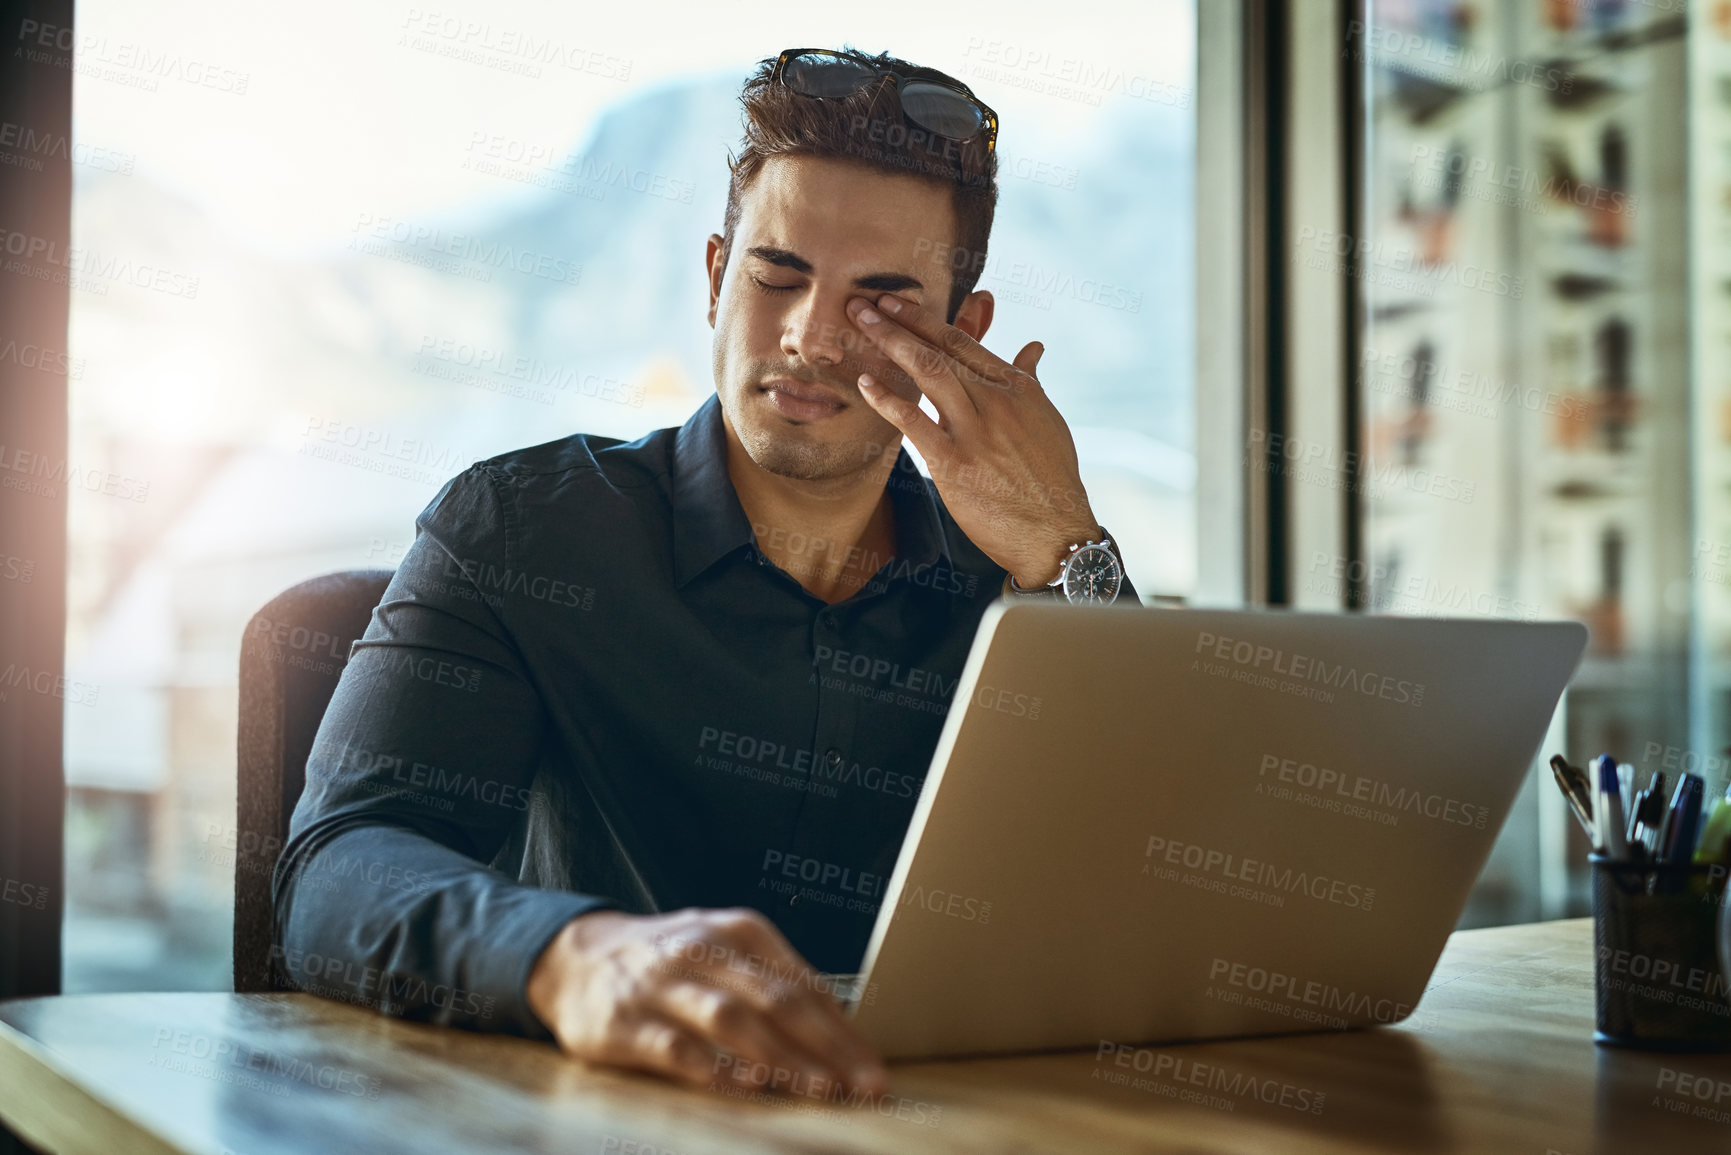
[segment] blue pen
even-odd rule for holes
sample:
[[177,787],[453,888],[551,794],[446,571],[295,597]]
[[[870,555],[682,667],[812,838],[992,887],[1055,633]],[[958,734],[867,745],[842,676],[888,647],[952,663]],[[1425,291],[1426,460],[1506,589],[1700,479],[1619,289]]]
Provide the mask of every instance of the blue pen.
[[1615,861],[1629,858],[1621,783],[1616,762],[1609,754],[1603,754],[1593,764],[1595,792],[1593,812],[1599,852]]
[[1679,782],[1666,817],[1660,840],[1662,850],[1659,856],[1660,861],[1668,863],[1688,863],[1692,858],[1699,829],[1704,791],[1704,780],[1698,775],[1686,772]]

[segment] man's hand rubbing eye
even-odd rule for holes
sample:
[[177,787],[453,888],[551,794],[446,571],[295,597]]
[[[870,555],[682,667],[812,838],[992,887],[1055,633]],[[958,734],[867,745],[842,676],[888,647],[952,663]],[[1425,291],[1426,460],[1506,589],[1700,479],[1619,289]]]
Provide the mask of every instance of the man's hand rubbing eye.
[[854,296],[847,311],[872,345],[882,351],[939,413],[936,423],[920,409],[917,399],[901,396],[867,372],[858,379],[862,396],[918,449],[958,526],[1025,588],[1043,585],[1057,575],[1060,557],[1070,544],[1099,537],[1099,526],[1089,509],[1071,432],[1035,375],[1045,347],[1037,341],[1026,344],[1012,362],[1005,362],[956,325],[948,324],[922,306],[885,294],[874,301]]

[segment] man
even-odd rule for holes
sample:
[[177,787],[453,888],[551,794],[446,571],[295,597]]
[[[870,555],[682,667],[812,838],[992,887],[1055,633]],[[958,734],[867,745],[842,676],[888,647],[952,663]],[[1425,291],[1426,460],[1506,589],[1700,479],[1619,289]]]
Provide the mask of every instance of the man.
[[[876,1094],[886,1089],[884,1069],[813,973],[856,971],[975,631],[988,602],[1011,589],[1087,601],[1135,599],[1087,502],[1070,433],[1035,377],[1038,342],[1007,363],[978,345],[993,317],[992,295],[974,290],[995,203],[995,116],[955,80],[886,56],[804,51],[769,61],[745,84],[746,140],[734,164],[723,233],[706,243],[716,392],[685,424],[627,443],[581,434],[482,461],[448,483],[417,520],[418,534],[355,649],[320,728],[276,879],[276,969],[284,983],[432,1021],[553,1038],[573,1056],[707,1085],[735,1066]],[[934,480],[921,477],[900,442],[917,446]]]

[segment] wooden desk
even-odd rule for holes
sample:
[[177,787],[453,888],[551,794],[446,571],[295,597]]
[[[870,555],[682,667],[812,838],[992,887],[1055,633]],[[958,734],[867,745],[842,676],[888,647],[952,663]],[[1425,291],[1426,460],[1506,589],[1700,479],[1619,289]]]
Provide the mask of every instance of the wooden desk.
[[1476,1152],[1585,1153],[1731,1150],[1731,1056],[1649,1054],[1594,1047],[1590,920],[1462,932],[1453,936],[1417,1013],[1406,1024],[1371,1031],[1146,1048],[1122,1066],[1093,1052],[895,1066],[885,1114],[818,1101],[750,1102],[584,1067],[542,1044],[412,1024],[302,994],[123,994],[0,1002],[0,1118],[26,1139],[52,1152],[197,1152],[201,1153],[505,1151],[685,1155],[710,1152],[1327,1152]]

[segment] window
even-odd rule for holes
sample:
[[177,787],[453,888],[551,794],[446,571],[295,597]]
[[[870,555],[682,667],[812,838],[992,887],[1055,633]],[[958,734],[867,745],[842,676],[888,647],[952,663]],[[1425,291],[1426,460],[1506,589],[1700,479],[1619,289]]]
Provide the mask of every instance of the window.
[[[1547,749],[1567,750],[1577,763],[1606,750],[1635,765],[1641,785],[1653,770],[1704,772],[1710,796],[1726,787],[1726,698],[1727,542],[1724,272],[1729,25],[1719,16],[1687,21],[1681,1],[1477,4],[1376,0],[1364,28],[1367,122],[1362,232],[1333,241],[1356,277],[1363,305],[1357,382],[1363,410],[1363,589],[1371,610],[1416,614],[1583,619],[1593,636]],[[1469,911],[1469,923],[1588,913],[1584,839],[1546,780],[1524,793]]]

